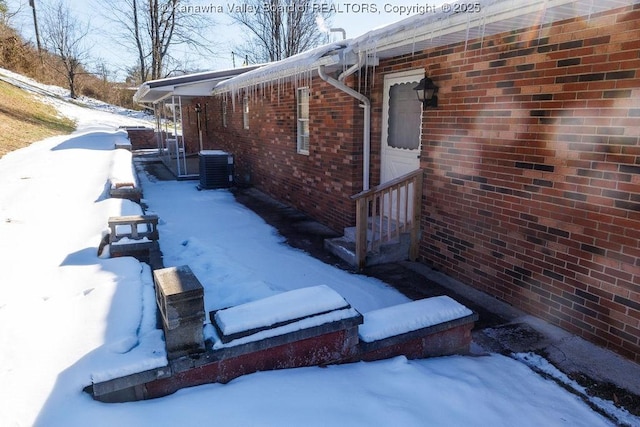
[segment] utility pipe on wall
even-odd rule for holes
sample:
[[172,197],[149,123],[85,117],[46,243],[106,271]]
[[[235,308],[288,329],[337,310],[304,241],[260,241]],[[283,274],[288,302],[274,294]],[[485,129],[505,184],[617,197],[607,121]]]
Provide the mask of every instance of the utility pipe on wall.
[[324,65],[319,66],[318,71],[320,78],[338,89],[357,99],[362,103],[360,107],[364,109],[363,144],[363,191],[369,189],[370,159],[370,130],[371,126],[370,122],[371,104],[369,99],[362,94],[344,84],[345,79],[363,66],[364,62],[364,55],[361,54],[357,63],[348,69],[339,76],[339,80],[334,79],[326,74]]

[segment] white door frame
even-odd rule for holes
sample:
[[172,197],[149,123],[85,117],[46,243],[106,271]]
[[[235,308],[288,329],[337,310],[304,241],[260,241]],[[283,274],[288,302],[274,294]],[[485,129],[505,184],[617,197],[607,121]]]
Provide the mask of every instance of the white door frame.
[[[393,86],[399,84],[413,83],[418,84],[425,74],[423,69],[416,69],[384,75],[384,88],[382,121],[380,179],[381,184],[411,172],[420,168],[422,113],[422,106],[418,106],[420,113],[417,149],[390,147],[388,144],[390,91]],[[385,197],[384,204],[389,206],[389,212],[394,221],[404,222],[409,221],[413,216],[413,196],[412,198],[413,185],[409,185],[404,192],[396,191]],[[397,206],[405,206],[406,202],[407,210],[402,209],[398,212]],[[420,105],[416,95],[415,104]]]
[[[418,83],[424,76],[424,69],[415,69],[396,73],[388,74],[384,76],[384,85],[382,117],[381,152],[381,171],[380,182],[383,183],[417,169],[421,166],[419,158],[421,150],[421,140],[416,150],[388,147],[387,142],[389,123],[389,91],[393,85],[407,83]],[[396,169],[392,163],[394,160],[401,162],[399,169]],[[417,97],[415,103],[419,104]]]

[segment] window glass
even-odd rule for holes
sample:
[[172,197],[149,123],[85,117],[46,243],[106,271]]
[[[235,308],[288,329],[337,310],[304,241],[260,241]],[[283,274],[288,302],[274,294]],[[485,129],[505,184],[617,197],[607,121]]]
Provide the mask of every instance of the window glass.
[[297,89],[297,149],[298,153],[307,154],[309,153],[309,133],[310,129],[309,122],[309,87],[303,87]]
[[390,147],[406,149],[418,149],[420,144],[421,120],[422,105],[418,100],[414,91],[415,83],[394,84],[390,89],[389,98],[389,117],[387,143]]
[[243,99],[243,123],[244,129],[249,129],[249,101],[247,96],[246,95]]

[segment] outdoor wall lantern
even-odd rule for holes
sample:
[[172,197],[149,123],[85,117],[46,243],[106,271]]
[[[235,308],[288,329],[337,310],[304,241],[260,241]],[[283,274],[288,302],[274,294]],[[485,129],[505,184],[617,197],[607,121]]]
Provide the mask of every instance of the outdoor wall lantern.
[[439,88],[433,82],[430,78],[424,77],[414,89],[416,92],[418,100],[422,102],[423,110],[429,108],[436,108],[438,100],[436,94]]

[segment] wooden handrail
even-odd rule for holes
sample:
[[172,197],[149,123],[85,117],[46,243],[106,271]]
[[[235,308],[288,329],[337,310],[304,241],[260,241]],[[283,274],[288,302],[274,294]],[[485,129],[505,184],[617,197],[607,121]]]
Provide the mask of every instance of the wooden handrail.
[[416,176],[422,175],[423,171],[421,168],[416,170],[408,173],[399,177],[393,179],[384,183],[378,185],[374,187],[351,196],[350,195],[351,200],[357,200],[375,193],[383,191],[389,188],[395,186],[404,182]]
[[[423,172],[421,168],[367,190],[350,197],[356,202],[356,263],[360,269],[365,268],[367,252],[378,250],[383,243],[400,240],[403,233],[409,233],[411,239],[409,257],[413,261],[418,257]],[[371,222],[371,230],[368,229]]]

